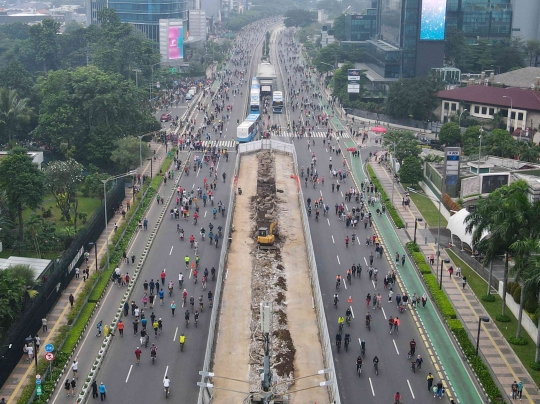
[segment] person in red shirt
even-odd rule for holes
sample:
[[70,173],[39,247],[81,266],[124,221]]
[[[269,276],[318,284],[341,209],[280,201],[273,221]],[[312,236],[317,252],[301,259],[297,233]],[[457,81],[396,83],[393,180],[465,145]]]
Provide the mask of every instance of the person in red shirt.
[[348,247],[349,242],[349,238],[350,237],[346,236],[345,241],[346,247]]
[[118,324],[118,328],[120,335],[121,336],[123,337],[124,324],[121,319]]
[[135,353],[136,359],[137,360],[136,364],[139,365],[140,360],[140,356],[142,352],[139,347],[137,347],[134,353]]
[[402,399],[401,396],[399,392],[396,392],[394,395],[394,404],[400,404],[402,403]]
[[162,285],[164,285],[166,276],[165,270],[162,270],[161,275],[160,274]]

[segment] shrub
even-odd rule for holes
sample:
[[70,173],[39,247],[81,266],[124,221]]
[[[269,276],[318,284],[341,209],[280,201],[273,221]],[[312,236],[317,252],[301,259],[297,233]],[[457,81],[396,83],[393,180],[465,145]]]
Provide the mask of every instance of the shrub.
[[488,295],[484,295],[480,298],[484,301],[489,302],[494,302],[496,299],[494,295],[492,294]]
[[540,371],[540,364],[539,362],[535,362],[531,361],[532,362],[529,362],[531,368],[536,371]]
[[387,212],[389,213],[394,223],[397,228],[404,228],[405,226],[398,212],[395,208],[375,174],[370,164],[367,165],[368,175],[370,179],[377,188],[380,193],[381,193],[382,201],[386,207]]
[[511,295],[513,295],[513,292],[517,284],[513,282],[509,281],[507,282],[506,291]]
[[539,306],[538,307],[538,302],[536,298],[534,297],[528,297],[525,302],[524,306],[525,310],[529,313],[536,313],[537,310]]
[[508,339],[508,340],[511,344],[516,345],[522,346],[527,345],[528,342],[526,338],[511,336]]
[[443,205],[450,211],[457,211],[461,210],[461,209],[460,205],[453,200],[449,195],[445,193],[442,198]]
[[508,315],[504,315],[500,314],[496,316],[496,320],[500,322],[510,322],[511,320],[511,319]]
[[521,293],[521,289],[522,291],[521,285],[517,285],[514,289],[512,293],[512,297],[513,297],[515,303],[519,304],[520,303]]

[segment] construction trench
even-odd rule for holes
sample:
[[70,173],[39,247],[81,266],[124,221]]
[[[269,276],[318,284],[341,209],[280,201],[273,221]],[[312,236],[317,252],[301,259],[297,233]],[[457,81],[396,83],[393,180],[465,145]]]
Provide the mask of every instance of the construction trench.
[[[234,231],[226,264],[227,276],[225,281],[213,369],[215,390],[213,403],[234,403],[257,402],[261,399],[261,381],[259,370],[263,367],[264,353],[264,342],[260,321],[260,302],[272,303],[272,312],[270,330],[270,360],[273,377],[273,392],[278,395],[276,401],[325,404],[329,402],[327,391],[323,388],[310,389],[292,393],[287,393],[316,385],[323,380],[321,376],[299,380],[292,380],[315,374],[324,368],[315,312],[313,308],[305,241],[301,223],[297,184],[294,176],[293,159],[289,155],[267,151],[242,156],[237,186],[242,189],[242,195],[237,195],[233,221]],[[269,228],[277,221],[274,231],[275,240],[272,247],[260,247],[257,242],[258,228]],[[225,391],[217,388],[224,388],[237,391]]]

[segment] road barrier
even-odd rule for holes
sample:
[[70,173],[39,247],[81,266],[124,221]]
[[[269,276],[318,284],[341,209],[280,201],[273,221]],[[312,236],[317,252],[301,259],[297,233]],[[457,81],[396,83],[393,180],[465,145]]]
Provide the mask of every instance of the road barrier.
[[[328,386],[329,401],[335,404],[341,404],[334,366],[332,344],[327,326],[322,295],[318,279],[317,267],[307,214],[304,202],[303,193],[300,186],[298,194],[301,214],[301,219],[304,232],[306,251],[308,258],[310,279],[312,290],[314,307],[316,314],[323,356],[324,367],[333,369],[333,376],[330,372],[324,376],[328,379],[334,378],[334,383]],[[205,358],[202,372],[210,372],[215,352],[217,331],[219,326],[218,317],[220,308],[225,268],[228,252],[228,246],[223,245],[220,256],[216,288],[214,298],[215,303],[212,311]],[[294,171],[298,182],[298,163],[294,145],[270,139],[264,139],[239,145],[234,174],[234,179],[238,178],[242,154],[252,153],[264,150],[275,151],[292,155],[294,163]],[[236,180],[230,185],[233,187],[230,198],[223,240],[228,240],[233,217],[236,194]],[[198,404],[210,404],[212,400],[211,388],[201,387],[199,393]],[[201,382],[205,384],[208,380],[207,376],[202,376]]]

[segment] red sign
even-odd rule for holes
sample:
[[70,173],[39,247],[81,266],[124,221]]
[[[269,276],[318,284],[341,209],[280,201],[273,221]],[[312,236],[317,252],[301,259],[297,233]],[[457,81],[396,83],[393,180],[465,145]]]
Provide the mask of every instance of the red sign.
[[54,354],[51,352],[49,352],[45,354],[45,359],[50,362],[54,360]]

